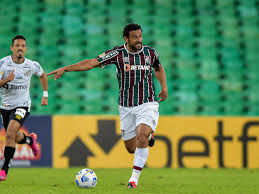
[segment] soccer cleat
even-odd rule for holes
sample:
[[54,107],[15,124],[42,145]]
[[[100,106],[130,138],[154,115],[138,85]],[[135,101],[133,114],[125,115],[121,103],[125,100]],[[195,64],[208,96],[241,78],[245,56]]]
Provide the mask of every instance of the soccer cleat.
[[137,187],[136,183],[134,181],[130,181],[132,182],[129,182],[127,188],[131,189],[132,188],[136,189]]
[[152,131],[151,135],[151,139],[150,137],[148,145],[151,147],[153,147],[155,142],[154,133]]
[[0,181],[5,181],[7,177],[5,170],[1,170],[0,173]]
[[37,139],[37,135],[35,133],[31,133],[29,136],[33,139],[33,141],[32,145],[29,145],[31,148],[34,155],[35,156],[37,156],[39,152],[39,150],[36,144]]

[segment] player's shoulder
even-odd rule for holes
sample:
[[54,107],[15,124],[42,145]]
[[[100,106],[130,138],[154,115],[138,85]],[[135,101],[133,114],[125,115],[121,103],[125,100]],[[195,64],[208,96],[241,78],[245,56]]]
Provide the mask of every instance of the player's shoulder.
[[121,48],[120,46],[115,46],[114,48],[106,51],[98,56],[100,58],[102,58],[106,60],[106,59],[110,59],[110,58],[118,56],[119,52]]
[[120,45],[118,46],[114,46],[114,48],[110,50],[109,51],[109,52],[114,51],[116,52],[114,53],[119,53],[120,50],[124,49],[124,45]]
[[33,66],[38,66],[41,64],[37,61],[31,60],[32,59],[25,58],[25,62],[30,65]]
[[143,45],[144,49],[146,49],[156,52],[156,49],[153,47],[149,45]]
[[143,45],[145,51],[146,48],[150,53],[155,55],[158,56],[157,50],[153,47],[148,45]]
[[3,67],[5,65],[3,64],[8,64],[12,63],[11,56],[6,56],[0,59],[0,67]]
[[0,59],[1,62],[7,62],[11,61],[11,55],[7,56],[6,56]]

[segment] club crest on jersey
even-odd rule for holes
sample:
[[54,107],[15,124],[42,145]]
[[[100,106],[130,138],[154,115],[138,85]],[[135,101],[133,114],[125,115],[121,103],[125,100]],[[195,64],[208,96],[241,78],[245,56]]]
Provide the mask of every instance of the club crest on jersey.
[[123,62],[125,63],[129,63],[129,57],[123,57]]
[[25,76],[29,76],[33,73],[31,72],[33,71],[29,70],[25,72],[24,75]]
[[145,60],[146,65],[147,64],[151,64],[151,61],[150,56],[145,56],[144,58]]

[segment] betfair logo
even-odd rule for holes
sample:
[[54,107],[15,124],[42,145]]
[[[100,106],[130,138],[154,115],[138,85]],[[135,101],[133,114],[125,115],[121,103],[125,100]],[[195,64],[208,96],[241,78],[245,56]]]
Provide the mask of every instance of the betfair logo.
[[136,65],[130,65],[127,63],[125,64],[124,65],[124,70],[127,72],[131,70],[150,70],[150,66]]

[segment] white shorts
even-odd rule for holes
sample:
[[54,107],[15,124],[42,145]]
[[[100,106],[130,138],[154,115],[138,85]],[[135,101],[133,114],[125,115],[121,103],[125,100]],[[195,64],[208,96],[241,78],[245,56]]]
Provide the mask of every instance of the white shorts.
[[149,103],[145,103],[138,106],[130,107],[124,107],[120,106],[119,109],[121,127],[121,131],[122,139],[125,141],[134,138],[136,135],[136,127],[141,124],[145,124],[151,127],[153,131],[154,132],[155,132],[158,122],[159,114],[158,110],[159,106],[158,102],[147,102]]

